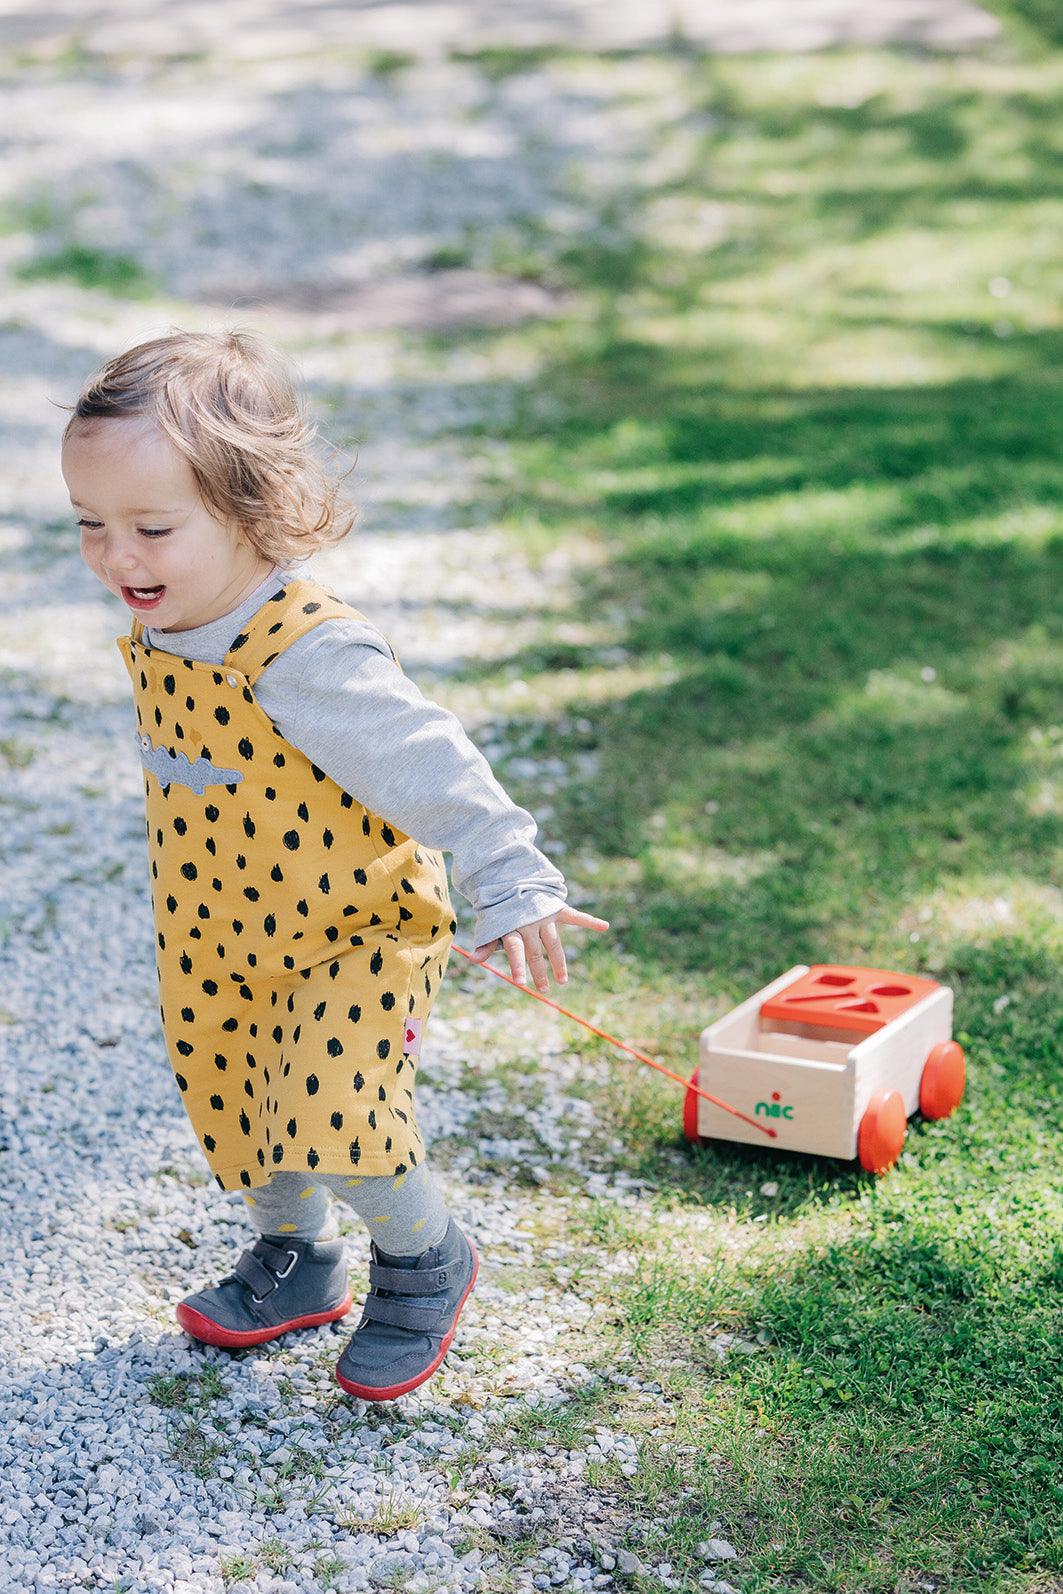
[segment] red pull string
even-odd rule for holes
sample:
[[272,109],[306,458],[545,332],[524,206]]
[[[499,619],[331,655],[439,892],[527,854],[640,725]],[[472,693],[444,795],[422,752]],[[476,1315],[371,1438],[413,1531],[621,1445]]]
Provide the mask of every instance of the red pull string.
[[658,1062],[586,1021],[530,987],[522,985],[511,977],[452,942],[452,948],[473,963],[561,1013],[623,1050],[693,1093],[719,1107],[762,1133],[769,1138],[778,1138],[776,1130],[759,1122],[726,1102],[688,1081]]

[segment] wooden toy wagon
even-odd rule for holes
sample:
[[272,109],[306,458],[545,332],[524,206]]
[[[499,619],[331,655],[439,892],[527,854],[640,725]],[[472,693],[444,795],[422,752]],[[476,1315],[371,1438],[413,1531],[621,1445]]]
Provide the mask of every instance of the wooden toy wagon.
[[908,1116],[918,1109],[931,1120],[948,1116],[961,1101],[965,1083],[964,1050],[951,1037],[953,992],[935,980],[879,969],[838,965],[796,966],[700,1033],[700,1065],[688,1083],[733,1102],[745,1117],[729,1113],[688,1087],[683,1130],[692,1141],[715,1138],[760,1144],[763,1128],[775,1129],[774,1144],[781,1148],[845,1159],[858,1158],[863,1169],[882,1174],[898,1160],[906,1136]]

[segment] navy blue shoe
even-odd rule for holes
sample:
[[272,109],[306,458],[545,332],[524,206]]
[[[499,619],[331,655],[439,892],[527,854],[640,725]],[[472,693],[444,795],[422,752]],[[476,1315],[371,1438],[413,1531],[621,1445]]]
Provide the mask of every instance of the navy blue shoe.
[[342,1318],[352,1307],[344,1240],[314,1241],[272,1234],[261,1237],[241,1255],[232,1272],[216,1286],[186,1297],[175,1309],[176,1320],[186,1332],[204,1343],[230,1348],[258,1345],[295,1329],[316,1326]]
[[374,1242],[371,1246],[370,1290],[363,1307],[361,1321],[336,1366],[336,1380],[347,1393],[367,1401],[387,1401],[406,1394],[425,1382],[440,1366],[450,1346],[461,1310],[478,1275],[478,1256],[474,1245],[450,1218],[444,1240],[419,1257],[393,1257],[381,1252]]

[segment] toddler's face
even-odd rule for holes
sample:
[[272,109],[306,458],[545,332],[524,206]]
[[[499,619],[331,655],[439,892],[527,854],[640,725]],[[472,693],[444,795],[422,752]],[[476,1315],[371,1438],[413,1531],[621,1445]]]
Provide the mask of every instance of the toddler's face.
[[[226,615],[271,572],[273,565],[245,540],[238,529],[214,518],[201,499],[191,467],[165,434],[147,417],[129,417],[76,421],[62,450],[62,470],[81,529],[81,557],[101,582],[129,605],[145,623],[167,632],[191,629]],[[132,589],[162,588],[161,595],[138,598]]]

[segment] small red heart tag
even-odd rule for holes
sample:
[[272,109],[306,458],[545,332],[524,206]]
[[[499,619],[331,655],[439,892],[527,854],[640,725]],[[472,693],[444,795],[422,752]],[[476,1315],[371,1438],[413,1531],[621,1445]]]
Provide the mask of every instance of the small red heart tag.
[[422,1020],[414,1018],[407,1018],[405,1026],[403,1044],[403,1054],[413,1057],[419,1056],[422,1030]]

